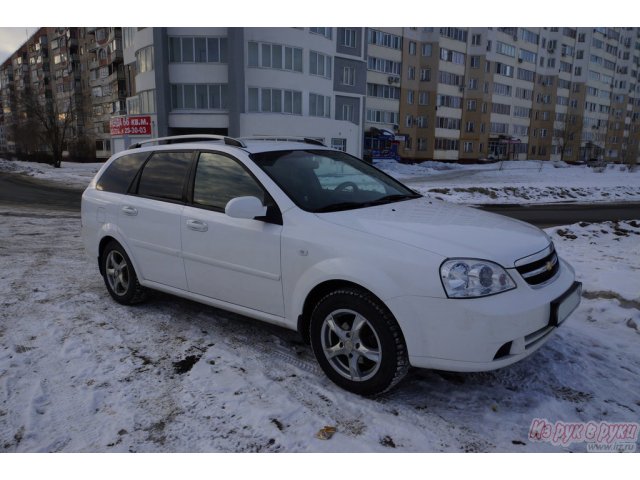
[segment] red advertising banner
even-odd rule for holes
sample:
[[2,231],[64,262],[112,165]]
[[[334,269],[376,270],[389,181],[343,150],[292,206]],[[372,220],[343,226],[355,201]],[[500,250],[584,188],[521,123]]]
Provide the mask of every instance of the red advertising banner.
[[120,136],[129,135],[133,136],[137,135],[142,136],[152,136],[151,116],[142,116],[126,116],[112,117],[110,120],[110,132],[111,136]]

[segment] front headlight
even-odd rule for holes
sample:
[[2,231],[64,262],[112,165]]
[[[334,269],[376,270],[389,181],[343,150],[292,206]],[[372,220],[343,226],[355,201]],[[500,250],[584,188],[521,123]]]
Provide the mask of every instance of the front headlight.
[[473,298],[491,295],[516,288],[515,282],[503,268],[495,263],[484,260],[464,259],[454,259],[445,261],[440,268],[441,279],[448,298]]

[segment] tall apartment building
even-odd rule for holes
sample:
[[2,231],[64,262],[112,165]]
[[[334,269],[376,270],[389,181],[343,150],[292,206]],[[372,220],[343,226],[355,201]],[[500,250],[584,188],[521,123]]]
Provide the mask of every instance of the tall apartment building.
[[[213,133],[238,137],[255,135],[300,136],[317,138],[334,147],[361,156],[366,86],[366,65],[364,28],[179,28],[123,28],[125,76],[132,93],[127,99],[127,114],[132,115],[144,114],[151,117],[152,135],[157,136],[191,133]],[[114,140],[121,149],[133,140],[123,137]]]
[[403,52],[403,28],[366,28],[367,49],[366,53],[367,61],[367,87],[365,131],[371,131],[371,129],[381,129],[387,132],[392,132],[398,130],[400,105]]
[[95,146],[95,152],[96,158],[107,158],[112,154],[111,144],[110,121],[112,116],[125,114],[127,93],[123,58],[122,29],[118,27],[92,27],[85,29],[86,62],[88,75],[88,85],[90,92],[92,135]]
[[411,160],[441,160],[491,158],[563,159],[569,161],[592,158],[621,162],[637,159],[640,134],[640,28],[529,28],[503,27],[499,28],[408,28],[403,31],[401,95],[397,133],[406,136],[400,151],[403,158]]
[[111,115],[124,113],[126,94],[122,64],[121,32],[119,28],[98,27],[88,28],[64,27],[49,27],[39,29],[8,59],[0,67],[0,99],[3,111],[0,119],[5,135],[7,152],[30,153],[45,150],[46,146],[32,144],[33,132],[29,132],[30,139],[13,138],[15,132],[12,126],[25,119],[19,101],[20,96],[25,95],[41,100],[55,99],[59,113],[72,112],[72,120],[67,133],[67,149],[74,158],[106,158],[111,155],[109,122]]

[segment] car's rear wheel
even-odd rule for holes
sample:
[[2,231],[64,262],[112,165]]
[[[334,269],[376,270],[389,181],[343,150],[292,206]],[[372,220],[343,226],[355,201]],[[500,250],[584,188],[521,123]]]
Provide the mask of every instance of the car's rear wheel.
[[311,315],[310,335],[312,347],[317,360],[325,373],[333,382],[345,389],[361,395],[376,395],[389,390],[403,378],[409,367],[405,342],[398,324],[385,306],[369,293],[355,288],[346,288],[329,293],[318,302]]
[[106,287],[113,299],[122,304],[129,305],[141,302],[146,296],[146,289],[140,285],[134,268],[130,258],[119,243],[112,241],[105,248],[102,255],[102,271]]

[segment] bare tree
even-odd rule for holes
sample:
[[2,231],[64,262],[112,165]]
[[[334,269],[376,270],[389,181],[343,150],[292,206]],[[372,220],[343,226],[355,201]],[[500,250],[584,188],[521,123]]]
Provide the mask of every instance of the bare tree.
[[13,133],[15,144],[28,153],[44,153],[50,158],[50,162],[54,167],[59,168],[63,157],[63,153],[67,148],[67,141],[75,115],[73,107],[69,100],[58,100],[24,92],[17,97],[17,120],[14,124]]
[[570,122],[568,118],[563,122],[562,128],[558,129],[554,129],[554,139],[560,151],[560,160],[563,161],[565,160],[565,155],[569,144],[574,142],[575,135],[579,134],[580,132],[577,125],[574,123]]

